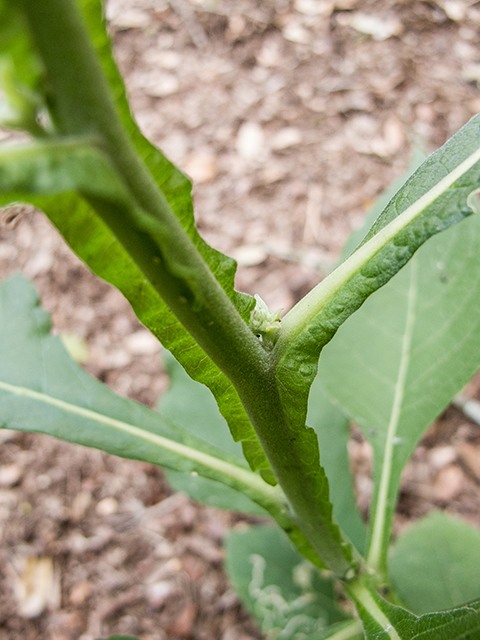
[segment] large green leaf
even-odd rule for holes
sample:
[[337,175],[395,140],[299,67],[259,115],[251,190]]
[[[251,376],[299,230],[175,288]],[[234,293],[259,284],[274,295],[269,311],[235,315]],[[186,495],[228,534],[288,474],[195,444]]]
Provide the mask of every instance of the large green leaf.
[[123,457],[141,460],[190,473],[198,473],[244,490],[244,481],[257,488],[259,498],[265,489],[273,503],[281,504],[281,494],[246,467],[245,463],[198,438],[146,407],[115,394],[104,385],[87,374],[71,359],[59,338],[50,335],[50,320],[48,315],[39,305],[38,295],[33,286],[21,276],[13,276],[0,286],[0,422],[2,428],[45,433],[73,442],[101,449]]
[[[327,522],[331,516],[325,476],[320,466],[317,440],[313,431],[305,428],[309,390],[317,371],[319,354],[345,320],[362,305],[371,294],[381,287],[404,266],[421,244],[433,235],[462,220],[473,212],[474,201],[470,194],[480,186],[480,116],[477,116],[420,167],[388,205],[364,243],[343,263],[292,309],[282,321],[273,353],[277,376],[277,387],[299,455],[308,461],[309,476],[317,497],[317,507]],[[341,384],[350,392],[350,386],[344,379]],[[390,505],[393,495],[389,495],[385,499]],[[331,527],[331,535],[335,537],[335,530]]]
[[420,614],[450,609],[475,599],[480,599],[480,530],[462,520],[438,511],[430,514],[412,526],[396,540],[388,563],[393,587],[403,603],[415,614]]
[[474,216],[447,232],[433,239],[422,248],[405,269],[363,306],[340,330],[336,340],[326,347],[320,360],[319,375],[326,389],[359,425],[374,449],[375,497],[371,512],[374,521],[370,552],[372,566],[385,566],[391,520],[395,505],[401,471],[424,431],[468,381],[480,365],[480,217]]
[[[35,189],[24,179],[18,185],[19,172],[12,176],[8,151],[0,170],[2,181],[2,193],[0,197],[0,206],[19,200],[33,203],[46,213],[74,250],[98,275],[119,288],[129,301],[140,319],[178,359],[193,378],[207,385],[214,395],[235,439],[242,442],[245,455],[253,469],[258,469],[273,484],[274,478],[257,437],[233,386],[184,328],[172,313],[112,232],[84,200],[75,194],[78,187],[72,177],[70,192],[55,191],[52,198],[52,188],[41,189],[38,180]],[[81,4],[123,121],[139,154],[143,158],[174,212],[220,284],[232,301],[243,318],[247,321],[254,299],[234,291],[233,283],[236,266],[235,262],[207,246],[199,237],[194,225],[191,196],[191,185],[187,178],[142,136],[130,114],[122,81],[111,56],[110,46],[101,13],[101,1],[87,0]],[[33,177],[26,165],[22,169],[24,176]],[[136,220],[137,229],[147,221]],[[54,181],[55,175],[49,178],[50,186]],[[92,168],[92,182],[96,179]],[[43,168],[45,174],[47,162]]]
[[375,291],[381,287],[406,264],[413,254],[428,238],[469,216],[477,206],[472,194],[480,185],[480,116],[476,116],[418,169],[390,202],[357,250],[293,308],[283,319],[274,354],[279,380],[279,388],[294,424],[303,429],[307,406],[308,390],[316,374],[319,352],[331,339],[341,325]]
[[0,427],[47,434],[75,443],[97,448],[119,456],[145,461],[189,474],[200,475],[243,494],[271,515],[309,559],[318,563],[318,558],[292,518],[281,490],[268,484],[249,469],[242,459],[225,452],[177,425],[158,413],[130,400],[117,396],[104,385],[87,374],[69,356],[59,338],[50,335],[50,320],[48,315],[39,305],[38,295],[33,286],[21,276],[14,276],[0,285]]
[[256,526],[243,531],[233,531],[226,537],[226,568],[228,576],[242,600],[257,621],[262,631],[269,640],[283,639],[288,640],[301,640],[311,636],[346,617],[336,606],[336,596],[332,578],[322,576],[319,571],[300,556],[280,529],[269,526]]

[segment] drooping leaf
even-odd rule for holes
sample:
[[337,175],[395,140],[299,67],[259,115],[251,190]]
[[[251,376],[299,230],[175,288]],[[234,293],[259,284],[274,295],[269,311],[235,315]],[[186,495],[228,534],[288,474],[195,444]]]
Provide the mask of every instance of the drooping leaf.
[[404,604],[416,615],[450,609],[475,599],[480,599],[480,530],[462,520],[437,511],[418,521],[396,540],[388,563],[391,581],[396,593]]
[[288,534],[305,555],[314,562],[318,562],[318,558],[292,518],[279,488],[271,486],[250,470],[242,459],[231,455],[197,437],[156,412],[131,400],[117,396],[104,385],[84,372],[66,351],[60,338],[51,336],[49,315],[40,307],[38,296],[33,286],[21,276],[14,276],[0,285],[0,427],[48,434],[68,441],[103,450],[122,457],[141,460],[189,474],[198,474],[238,491],[267,511]]
[[431,613],[418,617],[403,609],[387,602],[378,595],[375,590],[368,587],[361,593],[357,592],[354,597],[358,611],[363,622],[366,640],[478,640],[480,636],[480,600],[473,601],[461,607],[440,613]]
[[374,566],[385,567],[391,519],[395,506],[401,472],[423,432],[470,379],[480,365],[480,216],[475,215],[426,244],[406,267],[386,286],[372,297],[340,330],[336,339],[324,349],[319,366],[319,375],[327,391],[359,425],[374,449],[374,468],[375,496],[371,512],[375,521],[369,556]]
[[[477,116],[420,167],[388,205],[364,243],[353,254],[294,307],[284,318],[273,353],[276,368],[278,392],[285,408],[290,429],[300,456],[308,460],[311,484],[316,487],[317,507],[327,523],[331,515],[325,476],[320,466],[317,440],[314,433],[305,427],[309,391],[317,371],[319,353],[347,318],[358,309],[371,294],[381,287],[404,266],[421,244],[433,235],[462,220],[471,214],[476,205],[470,194],[480,187],[480,116]],[[330,535],[337,536],[332,526]]]
[[333,505],[333,514],[342,530],[361,553],[363,553],[366,540],[366,528],[357,507],[353,491],[352,477],[350,472],[347,445],[350,434],[350,422],[345,416],[331,401],[322,384],[321,379],[317,377],[312,386],[309,400],[307,422],[315,430],[319,442],[321,461],[328,479],[330,491],[330,499]]
[[302,558],[279,528],[267,526],[256,526],[243,531],[233,531],[226,538],[226,568],[228,576],[245,605],[255,618],[266,638],[292,640],[308,637],[345,618],[342,612],[337,608],[334,586],[331,578],[322,576],[318,570]]
[[[207,385],[214,395],[235,439],[242,442],[244,452],[252,468],[257,469],[273,484],[275,480],[252,426],[232,384],[197,344],[171,312],[111,231],[83,199],[76,195],[72,179],[72,192],[64,193],[58,188],[53,199],[51,189],[38,189],[35,194],[26,180],[22,180],[22,189],[9,172],[2,166],[3,184],[0,206],[19,200],[33,203],[44,211],[59,230],[73,249],[98,275],[119,288],[129,301],[140,319],[178,359],[193,378]],[[100,0],[87,0],[81,4],[83,11],[109,81],[123,121],[139,154],[143,158],[174,212],[220,284],[232,301],[243,318],[247,320],[254,303],[254,299],[234,291],[233,283],[236,266],[235,262],[207,246],[200,238],[195,230],[192,210],[191,185],[187,178],[142,136],[130,114],[122,81],[111,56],[110,45],[102,18]],[[137,220],[136,224],[144,227],[146,221]],[[32,177],[25,165],[23,174]]]
[[[242,458],[241,446],[232,440],[225,421],[219,412],[213,397],[206,387],[192,380],[178,363],[167,353],[163,359],[171,382],[167,391],[162,396],[158,404],[158,409],[163,416],[170,419],[183,428],[229,454]],[[265,510],[242,494],[210,479],[167,469],[166,475],[169,482],[176,491],[183,491],[195,500],[214,507],[260,515],[268,515]]]
[[17,274],[0,285],[0,419],[2,428],[46,433],[73,442],[101,449],[123,457],[141,460],[191,473],[203,473],[212,478],[229,481],[228,475],[241,477],[255,483],[260,491],[267,487],[270,492],[277,492],[248,469],[241,459],[229,455],[189,433],[157,413],[133,401],[116,395],[104,385],[84,372],[68,354],[59,337],[50,336],[50,318],[40,306],[38,296],[32,284]]

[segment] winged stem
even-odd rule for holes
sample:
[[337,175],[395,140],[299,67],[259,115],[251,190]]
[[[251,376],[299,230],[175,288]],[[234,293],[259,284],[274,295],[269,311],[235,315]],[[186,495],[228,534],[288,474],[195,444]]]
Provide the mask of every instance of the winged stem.
[[61,134],[96,136],[98,148],[106,154],[129,190],[132,204],[125,215],[120,215],[116,205],[101,198],[88,197],[88,201],[113,232],[180,321],[235,386],[280,483],[296,515],[300,527],[320,557],[341,578],[352,570],[341,543],[334,538],[322,514],[315,508],[316,492],[289,427],[278,392],[268,353],[241,317],[176,217],[142,160],[136,153],[132,143],[122,124],[88,32],[78,8],[72,0],[22,0],[36,45],[45,65],[52,90],[51,101],[53,118]]

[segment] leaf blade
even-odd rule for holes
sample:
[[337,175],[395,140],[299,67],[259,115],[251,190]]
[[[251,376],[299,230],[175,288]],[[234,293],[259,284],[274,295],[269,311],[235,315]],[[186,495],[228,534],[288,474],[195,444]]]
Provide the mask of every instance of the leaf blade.
[[480,562],[480,531],[466,522],[440,511],[435,511],[415,523],[397,538],[389,558],[389,567],[392,584],[398,597],[416,615],[455,608],[466,602],[480,598],[480,580],[477,569]]
[[332,536],[338,541],[339,531],[332,519],[332,511],[325,474],[321,467],[317,439],[305,426],[309,392],[317,371],[319,354],[347,318],[362,305],[371,294],[384,285],[407,262],[422,243],[433,235],[470,215],[475,205],[470,196],[480,185],[480,116],[477,116],[420,167],[389,204],[378,225],[354,253],[290,311],[282,321],[273,353],[278,392],[286,412],[286,418],[300,453],[308,462],[310,480],[315,487],[318,510],[323,514]]
[[184,431],[158,414],[130,400],[117,396],[106,387],[86,374],[67,354],[60,339],[50,335],[50,323],[48,315],[41,309],[35,289],[20,276],[14,276],[0,286],[0,341],[2,356],[0,364],[0,395],[2,427],[47,433],[66,440],[102,449],[123,457],[138,459],[187,472],[201,473],[220,481],[236,475],[257,484],[259,488],[265,484],[259,477],[248,470],[241,460],[227,454]]
[[281,531],[277,528],[269,526],[255,526],[243,531],[231,531],[226,540],[226,570],[230,580],[244,603],[257,621],[263,633],[268,637],[280,637],[290,640],[323,631],[328,626],[345,619],[345,615],[337,608],[332,578],[321,576],[315,568],[306,564]]
[[[252,467],[259,470],[274,485],[275,479],[251,424],[231,382],[197,345],[143,277],[141,272],[101,221],[96,220],[89,208],[72,194],[62,202],[37,198],[33,201],[28,190],[15,194],[13,184],[11,189],[6,188],[3,204],[22,199],[43,209],[71,246],[97,274],[116,285],[129,300],[141,321],[157,335],[162,334],[162,340],[187,369],[190,375],[210,387],[232,431],[233,439],[242,441],[245,454]],[[174,213],[220,285],[233,303],[241,317],[246,320],[254,303],[253,298],[235,291],[233,286],[236,262],[207,246],[198,235],[194,224],[190,181],[142,136],[130,113],[124,86],[111,54],[111,45],[105,27],[101,0],[85,0],[79,3],[112,90],[117,109],[110,110],[113,122],[118,113],[140,157],[144,160]],[[60,91],[55,100],[49,102],[54,112],[56,102],[73,117],[75,126],[87,120],[85,128],[90,131],[91,127],[87,117],[90,112],[86,109],[79,121],[75,121],[76,106]],[[42,53],[65,80],[65,75],[55,56],[55,42],[50,38]],[[98,65],[86,44],[83,53],[96,70]],[[107,253],[103,256],[95,256],[99,238],[104,238],[100,248]],[[63,215],[69,205],[75,214],[70,217]],[[117,261],[116,275],[107,263]],[[110,158],[113,164],[124,154],[119,153]],[[152,305],[148,310],[143,297],[147,297]],[[125,279],[136,283],[135,288]],[[85,238],[90,231],[90,242]],[[157,307],[161,313],[155,317]],[[83,238],[77,237],[83,230]],[[72,61],[76,59],[74,50]]]
[[67,353],[60,339],[50,335],[50,320],[48,315],[39,305],[38,294],[30,283],[18,275],[6,280],[0,288],[0,427],[45,433],[75,443],[97,448],[119,456],[140,460],[190,474],[198,474],[238,491],[267,511],[285,531],[292,541],[313,564],[318,564],[318,557],[293,520],[281,490],[267,483],[249,469],[244,461],[208,443],[157,413],[133,401],[116,395],[100,382],[90,377]]

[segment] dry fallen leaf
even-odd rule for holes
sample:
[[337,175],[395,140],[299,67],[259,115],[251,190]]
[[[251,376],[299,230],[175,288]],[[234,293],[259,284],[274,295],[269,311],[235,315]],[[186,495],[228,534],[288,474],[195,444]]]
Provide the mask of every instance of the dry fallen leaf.
[[18,613],[25,618],[34,618],[40,615],[47,607],[58,608],[60,604],[61,593],[60,588],[60,576],[55,572],[52,559],[48,557],[38,557],[32,556],[17,560],[20,568],[15,577],[13,585],[14,595],[18,608]]

